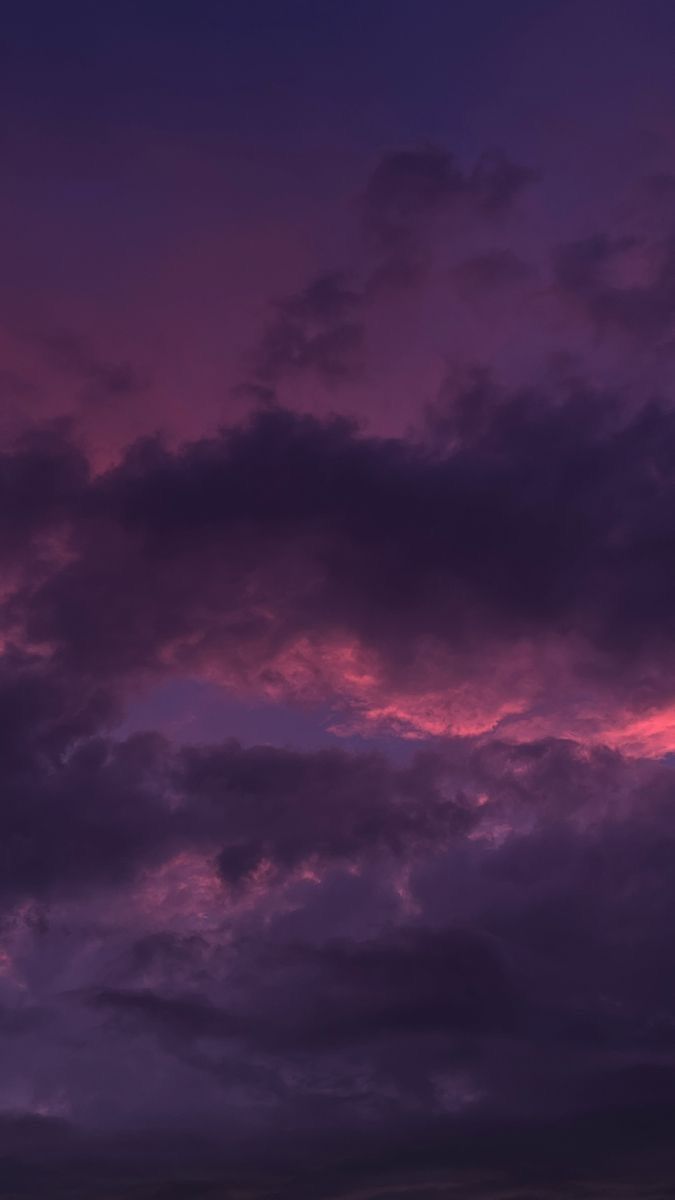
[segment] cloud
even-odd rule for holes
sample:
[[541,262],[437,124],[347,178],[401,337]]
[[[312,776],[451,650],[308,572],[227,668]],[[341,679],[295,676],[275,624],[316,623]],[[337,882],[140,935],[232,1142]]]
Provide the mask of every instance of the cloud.
[[[502,155],[485,156],[467,170],[440,148],[388,154],[374,170],[363,195],[360,269],[321,273],[273,305],[239,396],[260,406],[244,420],[180,445],[157,436],[126,446],[114,464],[94,471],[67,421],[32,430],[0,456],[1,631],[0,690],[0,1153],[8,1194],[58,1197],[329,1197],[346,1200],[443,1195],[491,1199],[665,1195],[673,1176],[675,982],[669,936],[673,903],[675,697],[672,648],[675,424],[670,404],[566,376],[526,387],[500,385],[486,367],[447,379],[407,436],[378,436],[343,416],[312,417],[277,402],[280,390],[356,381],[365,368],[372,318],[386,291],[421,281],[429,243],[447,239],[455,268],[438,270],[438,287],[453,300],[507,297],[534,272],[527,238],[501,246],[506,220],[531,175]],[[410,746],[396,763],[378,753],[214,743],[183,746],[154,730],[123,738],[117,731],[129,699],[165,683],[198,678],[240,699],[314,706],[336,737],[385,730]],[[607,233],[559,247],[553,303],[574,307],[593,328],[634,334],[634,345],[668,344],[672,255],[668,237]],[[60,333],[40,343],[52,366],[91,398],[131,396],[141,385],[134,373]],[[428,336],[437,345],[444,312]]]
[[425,846],[463,831],[472,820],[461,799],[442,798],[432,787],[416,791],[421,781],[406,771],[395,772],[379,757],[350,758],[339,752],[327,751],[311,755],[268,749],[241,751],[235,746],[220,752],[185,750],[179,775],[183,792],[216,814],[215,831],[221,821],[231,840],[218,856],[218,870],[225,881],[237,884],[266,862],[288,871],[309,860],[353,862],[365,850],[410,853],[415,845]]
[[[19,974],[0,1021],[0,1038],[14,1047],[4,1060],[4,1092],[31,1071],[35,1111],[2,1119],[0,1134],[11,1146],[10,1178],[37,1193],[48,1176],[52,1195],[85,1195],[116,1161],[107,1183],[111,1195],[170,1195],[169,1186],[247,1188],[252,1195],[315,1195],[318,1176],[328,1196],[380,1196],[395,1182],[415,1196],[421,1169],[447,1191],[493,1200],[509,1195],[591,1194],[617,1177],[631,1200],[670,1175],[673,1099],[673,971],[667,950],[675,827],[672,768],[563,742],[520,745],[458,741],[396,776],[413,809],[416,796],[431,814],[436,797],[454,795],[474,818],[446,837],[421,838],[411,822],[401,830],[395,857],[382,856],[380,838],[362,829],[386,816],[365,782],[360,759],[342,763],[362,820],[359,859],[325,858],[326,832],[342,820],[348,796],[330,791],[329,775],[316,777],[318,757],[213,747],[199,750],[199,772],[188,750],[190,786],[182,803],[181,845],[186,846],[186,806],[194,805],[203,830],[238,833],[246,823],[297,839],[295,806],[304,812],[303,854],[312,846],[315,872],[273,879],[233,907],[214,895],[206,915],[196,890],[189,906],[192,933],[155,927],[147,907],[129,908],[129,888],[111,890],[104,870],[85,913],[56,895],[41,926],[20,916],[4,931]],[[113,806],[119,820],[134,828],[140,783],[127,776]],[[153,762],[127,747],[126,754],[148,790]],[[39,1020],[25,1006],[26,988],[41,999]],[[105,808],[108,798],[89,786],[90,803]],[[278,790],[278,816],[270,815],[270,789]],[[126,1133],[130,1111],[139,1132]]]
[[440,147],[431,146],[424,148],[396,151],[384,156],[373,171],[366,187],[364,198],[364,220],[366,229],[380,244],[389,245],[409,240],[418,223],[449,209],[456,208],[461,212],[462,205],[479,216],[493,216],[508,208],[523,188],[532,178],[532,173],[500,153],[484,154],[470,171],[462,171],[452,154]]
[[32,429],[21,436],[15,444],[0,453],[0,495],[2,500],[0,522],[0,551],[7,571],[21,570],[22,565],[35,564],[40,555],[48,558],[49,544],[72,521],[73,511],[89,480],[89,469],[84,455],[70,439],[71,429],[67,422],[56,423]]
[[448,151],[435,147],[393,152],[383,157],[371,173],[361,199],[361,214],[366,241],[358,271],[328,271],[313,277],[303,289],[274,303],[271,315],[249,358],[254,380],[246,389],[271,388],[304,375],[332,386],[357,379],[365,369],[368,319],[380,294],[407,287],[420,280],[424,231],[432,218],[455,211],[460,220],[494,221],[509,210],[524,187],[532,180],[532,173],[500,153],[484,154],[470,171],[463,172]]
[[[152,736],[112,747],[95,733],[110,720],[116,708],[110,696],[98,689],[84,696],[77,685],[70,687],[51,671],[18,655],[14,660],[5,658],[0,683],[0,708],[3,714],[3,735],[0,744],[0,764],[3,776],[3,803],[0,818],[3,846],[2,894],[5,905],[23,895],[48,894],[55,888],[78,889],[92,883],[99,885],[128,877],[139,861],[158,849],[164,841],[161,760],[160,746]],[[153,778],[150,787],[147,782],[148,772]]]
[[49,363],[62,373],[73,378],[84,386],[83,400],[88,401],[124,397],[142,390],[144,382],[134,367],[129,362],[115,362],[100,358],[92,350],[85,339],[70,332],[61,331],[33,335],[31,339],[43,353]]
[[499,152],[483,154],[471,170],[462,170],[451,153],[441,147],[430,146],[396,151],[385,155],[372,172],[362,197],[363,222],[366,235],[380,260],[369,281],[369,290],[406,286],[419,281],[423,273],[426,235],[430,225],[444,216],[454,219],[458,227],[496,221],[509,211],[522,191],[534,178],[533,173]]
[[277,383],[287,376],[310,371],[326,383],[336,382],[354,376],[361,369],[364,346],[364,327],[361,313],[362,296],[350,287],[342,274],[333,273],[319,276],[300,292],[278,303],[274,316],[265,329],[253,356],[253,364],[257,379],[264,385]]
[[44,664],[16,655],[13,663],[4,662],[0,686],[0,712],[3,716],[0,755],[4,796],[0,822],[4,861],[0,891],[6,905],[29,897],[73,894],[93,888],[118,886],[181,852],[196,850],[210,858],[221,881],[235,888],[244,884],[261,869],[281,880],[311,861],[319,869],[330,863],[356,864],[364,854],[377,852],[396,858],[462,833],[473,818],[460,797],[446,797],[422,777],[393,767],[378,755],[352,757],[335,750],[310,754],[262,747],[243,750],[235,741],[219,747],[175,749],[157,734],[140,734],[120,742],[99,733],[115,714],[114,698],[99,690],[83,695],[77,682],[70,688]]
[[[265,695],[319,700],[334,705],[339,721],[371,720],[409,731],[479,733],[497,725],[517,736],[561,732],[627,741],[662,726],[673,700],[670,646],[672,505],[669,464],[675,431],[671,410],[654,402],[632,412],[619,401],[574,384],[559,394],[505,392],[483,375],[431,411],[428,442],[367,437],[342,418],[323,421],[272,408],[216,436],[170,451],[156,440],[137,444],[112,471],[89,481],[65,434],[49,445],[28,510],[34,540],[59,525],[64,552],[46,559],[36,550],[22,558],[22,577],[5,599],[5,622],[19,642],[45,646],[68,673],[118,689],[131,680],[194,672],[231,688]],[[32,460],[20,448],[6,466],[15,494]]]
[[596,234],[588,238],[561,246],[555,258],[555,278],[562,292],[585,309],[601,333],[621,333],[630,335],[637,340],[671,344],[673,339],[673,313],[675,302],[675,245],[671,239],[656,242],[634,235],[618,236]]

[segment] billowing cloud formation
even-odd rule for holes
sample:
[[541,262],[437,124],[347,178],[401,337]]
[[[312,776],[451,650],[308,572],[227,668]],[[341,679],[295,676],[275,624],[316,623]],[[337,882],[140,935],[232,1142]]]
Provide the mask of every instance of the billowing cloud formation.
[[[462,741],[397,773],[379,762],[217,747],[176,753],[136,740],[116,748],[83,741],[41,784],[55,808],[57,787],[83,796],[48,833],[54,871],[41,880],[25,876],[34,898],[5,904],[0,1036],[7,1045],[1,1095],[34,1115],[5,1119],[1,1135],[11,1142],[7,1176],[15,1189],[50,1187],[50,1195],[85,1195],[100,1176],[112,1195],[171,1195],[170,1178],[192,1196],[240,1185],[254,1196],[384,1194],[396,1183],[412,1195],[427,1195],[431,1162],[435,1186],[483,1197],[560,1191],[590,1195],[614,1178],[637,1197],[643,1175],[665,1184],[671,1172],[673,978],[668,948],[674,820],[672,769],[560,742],[479,747]],[[266,832],[265,861],[216,849]],[[78,877],[64,862],[66,849],[78,860],[78,830],[83,828],[94,855]],[[91,832],[92,811],[107,822],[107,853]],[[142,833],[153,806],[153,840]],[[85,909],[76,900],[78,887],[90,896]]]
[[514,736],[560,730],[627,745],[643,724],[659,751],[668,748],[672,693],[671,614],[673,609],[671,461],[675,446],[672,412],[655,401],[634,411],[609,397],[574,387],[560,395],[505,394],[481,378],[452,401],[429,410],[429,436],[415,442],[362,436],[345,420],[321,421],[270,408],[243,425],[171,452],[156,440],[134,446],[117,468],[93,479],[64,434],[20,446],[4,460],[8,512],[31,486],[20,546],[13,527],[5,535],[11,585],[5,600],[6,629],[22,645],[42,647],[83,680],[148,678],[170,671],[193,673],[269,695],[323,700],[350,721],[374,721],[414,733],[479,733],[498,725]]
[[0,330],[0,1195],[11,1200],[664,1200],[673,1193],[675,813],[673,226],[671,6],[557,5],[444,4],[360,6],[262,4],[203,7],[188,19],[172,4],[148,17],[130,6],[8,15],[3,32],[4,163]]
[[285,874],[308,862],[353,862],[366,850],[400,854],[463,830],[471,820],[461,799],[445,798],[434,781],[409,770],[396,771],[376,756],[350,759],[337,750],[308,755],[270,748],[242,750],[236,743],[175,753],[162,737],[147,733],[119,743],[93,734],[112,716],[109,701],[103,694],[70,694],[38,663],[18,657],[7,665],[0,681],[3,722],[2,759],[4,800],[0,823],[5,862],[1,884],[6,897],[21,899],[102,885],[132,876],[140,864],[166,859],[172,852],[210,847],[223,882],[237,886],[266,866]]
[[[8,511],[24,498],[20,537],[9,521],[1,542],[5,571],[2,731],[0,1035],[6,1047],[1,1095],[10,1185],[17,1194],[85,1196],[104,1179],[110,1196],[211,1195],[235,1186],[256,1196],[411,1194],[543,1195],[599,1194],[616,1180],[635,1198],[647,1173],[657,1190],[671,1178],[673,981],[668,944],[675,795],[671,762],[643,757],[669,749],[672,413],[663,403],[636,407],[586,388],[511,395],[479,373],[469,387],[429,408],[426,428],[408,440],[368,437],[344,420],[321,421],[272,407],[217,436],[171,450],[157,440],[134,445],[116,467],[94,475],[64,426],[42,431],[5,452],[1,474]],[[180,673],[207,676],[226,688],[332,704],[335,719],[436,738],[398,766],[378,753],[174,743],[155,731],[121,739],[114,730],[131,692]],[[578,728],[576,741],[537,734],[567,722]]]

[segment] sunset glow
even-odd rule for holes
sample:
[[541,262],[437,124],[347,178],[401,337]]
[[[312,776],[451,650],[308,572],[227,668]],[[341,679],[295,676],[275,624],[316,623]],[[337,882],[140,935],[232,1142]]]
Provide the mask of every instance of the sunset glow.
[[0,28],[0,241],[0,1200],[666,1200],[675,1194],[675,80],[675,6],[668,0],[257,0],[30,0],[4,6]]

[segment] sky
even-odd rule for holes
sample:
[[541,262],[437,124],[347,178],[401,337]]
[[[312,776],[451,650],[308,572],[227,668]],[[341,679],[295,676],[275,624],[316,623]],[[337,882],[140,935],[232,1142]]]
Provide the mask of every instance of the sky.
[[675,1190],[675,181],[675,9],[669,0],[141,0],[111,3],[8,4],[0,27],[0,954],[0,1198],[14,1200],[663,1200]]

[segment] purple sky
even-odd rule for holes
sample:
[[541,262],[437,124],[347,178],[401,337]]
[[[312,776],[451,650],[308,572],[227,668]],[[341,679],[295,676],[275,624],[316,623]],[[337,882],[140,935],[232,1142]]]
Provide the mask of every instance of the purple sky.
[[5,12],[0,37],[0,241],[0,1199],[5,1200],[667,1200],[675,1187],[675,288],[675,10],[670,0],[274,0],[51,4],[28,1]]

